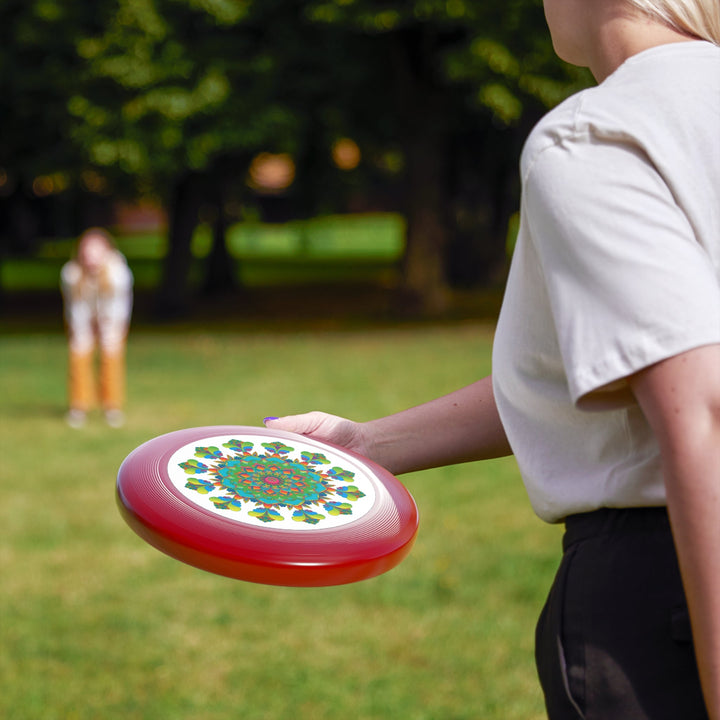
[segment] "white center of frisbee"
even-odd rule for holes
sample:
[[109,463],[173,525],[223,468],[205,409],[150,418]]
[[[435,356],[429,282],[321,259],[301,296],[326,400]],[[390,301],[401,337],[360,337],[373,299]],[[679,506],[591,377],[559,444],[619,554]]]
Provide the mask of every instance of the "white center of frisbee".
[[361,461],[332,448],[309,440],[290,440],[258,434],[254,435],[225,435],[202,438],[181,447],[171,455],[167,468],[168,479],[181,495],[190,502],[218,516],[234,521],[267,528],[308,531],[339,527],[356,521],[368,513],[375,503],[377,493],[385,488]]

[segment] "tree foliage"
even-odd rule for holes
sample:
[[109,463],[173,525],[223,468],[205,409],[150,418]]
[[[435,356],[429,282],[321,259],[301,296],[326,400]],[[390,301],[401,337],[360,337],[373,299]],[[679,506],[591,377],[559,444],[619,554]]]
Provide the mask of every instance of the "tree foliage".
[[[480,3],[461,0],[400,0],[380,3],[369,0],[317,0],[306,5],[307,15],[315,22],[352,30],[369,38],[383,38],[387,52],[377,76],[384,88],[383,98],[395,97],[398,101],[391,111],[393,137],[400,147],[406,164],[404,211],[408,219],[408,246],[405,265],[406,290],[420,300],[425,310],[443,309],[449,255],[467,280],[477,280],[478,274],[466,273],[469,266],[488,268],[502,260],[508,219],[517,206],[516,167],[521,139],[541,112],[588,82],[585,74],[556,61],[545,27],[541,3],[534,0],[509,0],[503,3]],[[358,101],[374,109],[379,107],[370,94],[358,94]]]
[[288,153],[296,160],[298,180],[288,193],[295,215],[342,210],[345,176],[330,161],[330,146],[339,138],[352,137],[361,147],[363,162],[352,174],[355,189],[392,188],[383,203],[407,215],[408,240],[404,271],[406,293],[426,310],[441,309],[450,267],[490,266],[501,258],[507,218],[517,205],[515,172],[521,140],[540,113],[589,81],[587,74],[560,63],[552,52],[539,0],[506,0],[500,4],[455,0],[99,0],[91,5],[75,0],[7,0],[0,14],[2,89],[0,96],[0,167],[18,177],[61,172],[71,178],[92,170],[116,193],[153,193],[170,207],[170,251],[164,288],[170,303],[186,298],[189,239],[203,202],[216,208],[216,235],[221,246],[227,200],[247,198],[246,174],[251,159],[260,152]]
[[75,43],[82,32],[92,32],[92,22],[78,3],[63,3],[58,0],[38,0],[29,3],[22,0],[5,0],[0,11],[0,224],[2,228],[0,248],[7,246],[16,251],[31,248],[40,228],[36,205],[38,192],[42,193],[42,183],[67,188],[69,172],[78,172],[82,164],[79,148],[67,142],[71,124],[66,108],[67,97],[79,86],[83,63],[75,51]]

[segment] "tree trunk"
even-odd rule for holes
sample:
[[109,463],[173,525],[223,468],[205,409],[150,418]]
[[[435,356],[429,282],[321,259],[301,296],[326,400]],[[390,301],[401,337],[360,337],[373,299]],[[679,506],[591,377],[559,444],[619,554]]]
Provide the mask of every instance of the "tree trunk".
[[509,219],[519,206],[519,183],[517,177],[520,144],[516,140],[518,133],[516,128],[501,129],[494,127],[491,120],[478,118],[477,124],[468,131],[456,135],[451,155],[453,162],[451,189],[452,200],[453,236],[447,247],[446,262],[448,280],[453,287],[467,288],[478,287],[494,281],[506,268],[506,243]]
[[236,289],[238,284],[236,275],[237,269],[236,264],[227,247],[227,223],[225,211],[225,197],[222,178],[220,178],[214,190],[215,215],[212,227],[212,245],[206,261],[203,293],[208,296],[220,296]]
[[157,311],[160,319],[171,319],[184,316],[188,313],[192,302],[192,294],[190,284],[190,272],[192,264],[192,254],[191,243],[193,234],[197,226],[200,205],[199,178],[198,174],[190,173],[179,179],[173,189],[169,211],[168,249],[163,266],[163,274],[157,300]]
[[440,180],[443,176],[445,157],[437,138],[432,131],[427,133],[427,126],[421,126],[416,137],[410,138],[406,145],[407,157],[407,244],[403,264],[403,285],[407,296],[418,304],[418,309],[425,314],[434,315],[442,313],[448,306],[448,288],[445,269],[445,252],[448,230],[445,218],[447,200]]
[[401,140],[405,158],[405,211],[407,222],[407,242],[403,265],[403,290],[410,309],[429,315],[442,314],[449,302],[449,293],[445,270],[445,247],[448,235],[446,216],[448,210],[447,181],[448,121],[442,95],[433,82],[432,52],[428,54],[426,45],[434,40],[423,27],[416,27],[397,35],[395,62],[399,104],[404,133]]

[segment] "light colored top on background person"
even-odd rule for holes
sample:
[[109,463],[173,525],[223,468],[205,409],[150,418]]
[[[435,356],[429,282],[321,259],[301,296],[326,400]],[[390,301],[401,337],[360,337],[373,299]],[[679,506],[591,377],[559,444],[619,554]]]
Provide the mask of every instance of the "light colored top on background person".
[[80,259],[72,259],[63,266],[61,273],[61,285],[65,301],[64,310],[71,348],[74,352],[83,353],[91,351],[98,340],[103,350],[113,352],[125,341],[132,309],[132,298],[133,276],[123,255],[108,245],[96,272],[88,272]]
[[[493,378],[498,409],[537,514],[550,522],[597,508],[665,505],[665,493],[658,442],[624,379],[647,366],[696,347],[720,342],[720,48],[708,42],[690,42],[654,47],[630,58],[599,86],[581,92],[550,112],[531,133],[522,156],[523,203],[522,220],[494,345]],[[596,406],[605,412],[586,412]]]

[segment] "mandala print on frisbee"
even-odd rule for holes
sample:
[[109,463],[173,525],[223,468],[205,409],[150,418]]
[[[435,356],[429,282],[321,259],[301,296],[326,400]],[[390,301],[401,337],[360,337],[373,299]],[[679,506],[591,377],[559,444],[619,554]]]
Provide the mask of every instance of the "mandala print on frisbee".
[[169,474],[173,483],[187,498],[217,514],[242,522],[258,525],[299,529],[317,527],[336,527],[356,520],[368,511],[374,500],[374,487],[359,466],[351,469],[346,458],[328,458],[326,454],[315,452],[312,447],[294,447],[270,438],[266,442],[254,437],[252,441],[230,437],[204,439],[202,446],[195,443],[180,449],[170,459]]

